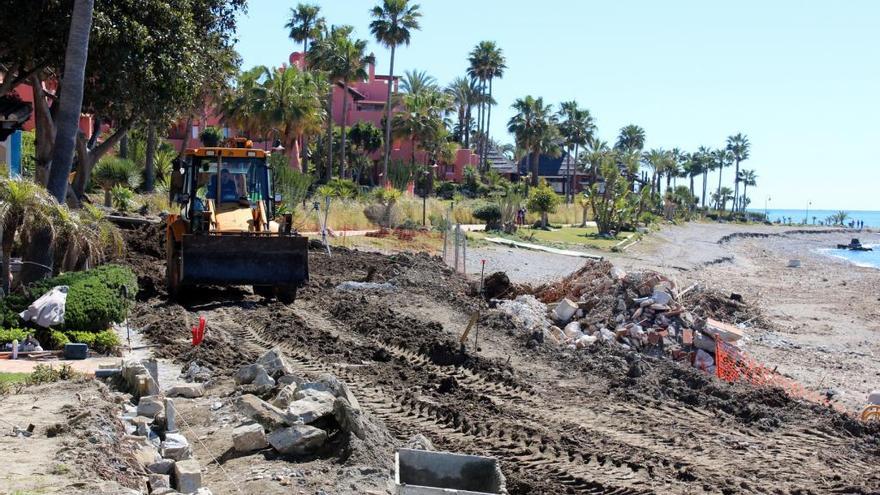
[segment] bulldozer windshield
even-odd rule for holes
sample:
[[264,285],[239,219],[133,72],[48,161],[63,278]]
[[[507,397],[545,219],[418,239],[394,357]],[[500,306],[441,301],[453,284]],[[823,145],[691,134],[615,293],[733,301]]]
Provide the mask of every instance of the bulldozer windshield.
[[214,200],[217,204],[241,202],[255,203],[263,200],[268,197],[268,176],[265,161],[261,159],[228,157],[217,158],[211,157],[205,157],[195,166],[197,183],[195,193],[196,198],[203,202],[209,199]]

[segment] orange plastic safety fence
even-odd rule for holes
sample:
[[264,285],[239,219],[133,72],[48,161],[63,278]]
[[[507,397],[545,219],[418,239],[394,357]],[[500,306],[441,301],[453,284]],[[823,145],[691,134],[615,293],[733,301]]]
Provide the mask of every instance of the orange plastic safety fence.
[[717,338],[716,343],[716,374],[719,378],[729,382],[742,381],[757,386],[779,388],[791,397],[801,399],[824,405],[831,405],[837,409],[843,410],[842,406],[831,404],[826,396],[807,389],[799,383],[783,376],[774,370],[767,367],[753,359],[744,351]]

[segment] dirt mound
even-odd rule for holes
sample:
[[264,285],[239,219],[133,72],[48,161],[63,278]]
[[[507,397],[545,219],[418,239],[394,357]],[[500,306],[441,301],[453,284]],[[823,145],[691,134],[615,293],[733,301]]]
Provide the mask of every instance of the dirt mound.
[[165,233],[164,224],[151,224],[132,229],[122,230],[127,249],[125,259],[126,264],[131,268],[138,278],[138,283],[140,290],[137,297],[139,301],[146,301],[164,293],[165,287],[165,252],[164,239]]

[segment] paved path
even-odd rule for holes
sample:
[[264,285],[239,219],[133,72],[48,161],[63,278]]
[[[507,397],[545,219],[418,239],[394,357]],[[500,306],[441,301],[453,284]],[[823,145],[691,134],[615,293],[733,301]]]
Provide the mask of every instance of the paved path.
[[591,254],[581,251],[577,251],[561,249],[535,244],[494,237],[491,237],[484,239],[488,242],[526,249],[546,252],[560,255],[599,260],[604,258],[602,256]]

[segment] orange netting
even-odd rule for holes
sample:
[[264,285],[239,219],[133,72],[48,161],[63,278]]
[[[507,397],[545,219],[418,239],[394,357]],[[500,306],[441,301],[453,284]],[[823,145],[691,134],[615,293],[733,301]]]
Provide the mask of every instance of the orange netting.
[[719,378],[729,382],[743,381],[756,386],[780,388],[792,398],[807,400],[822,405],[830,405],[836,409],[842,411],[846,410],[838,404],[830,402],[827,396],[807,389],[799,383],[782,375],[758,362],[742,350],[719,339],[716,339],[716,374]]

